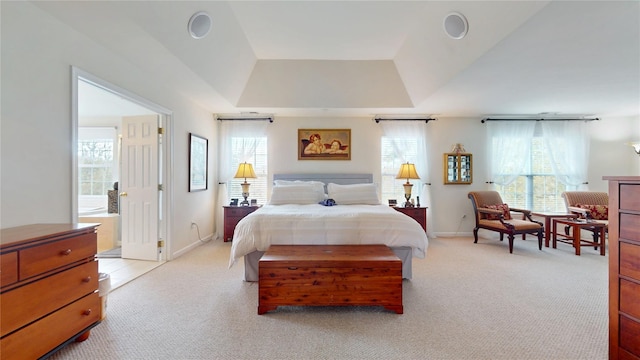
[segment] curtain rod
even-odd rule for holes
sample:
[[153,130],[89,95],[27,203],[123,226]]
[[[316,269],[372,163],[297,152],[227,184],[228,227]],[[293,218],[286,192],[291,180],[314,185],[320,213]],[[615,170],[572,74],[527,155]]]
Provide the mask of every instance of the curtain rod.
[[593,121],[600,120],[600,118],[486,118],[481,120],[481,123],[485,123],[487,121]]
[[271,123],[275,122],[273,117],[248,117],[244,118],[240,117],[217,117],[217,120],[222,121],[234,121],[239,120],[237,121],[253,120],[268,121]]
[[378,123],[381,121],[425,121],[426,124],[430,121],[434,121],[438,119],[432,118],[374,118],[375,122]]

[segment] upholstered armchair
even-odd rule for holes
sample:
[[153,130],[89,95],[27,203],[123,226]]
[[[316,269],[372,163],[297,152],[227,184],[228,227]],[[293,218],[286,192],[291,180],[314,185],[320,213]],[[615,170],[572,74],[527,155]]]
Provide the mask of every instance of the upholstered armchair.
[[[608,212],[609,198],[607,192],[579,191],[566,191],[568,192],[561,193],[566,205],[567,212],[578,216],[578,218],[587,219],[587,220],[606,224],[605,233],[608,229]],[[594,242],[598,243],[598,231],[592,231]]]
[[[496,191],[477,191],[473,192],[469,192],[468,196],[472,203],[475,214],[474,243],[478,243],[478,229],[484,229],[500,233],[500,241],[503,241],[505,233],[507,235],[509,243],[509,252],[512,253],[515,235],[522,234],[522,235],[531,234],[538,236],[538,246],[541,251],[542,247],[543,232],[544,228],[542,223],[532,220],[530,211],[525,209],[511,208],[502,201],[500,194]],[[516,213],[521,214],[521,219],[517,219],[513,218],[512,213]]]

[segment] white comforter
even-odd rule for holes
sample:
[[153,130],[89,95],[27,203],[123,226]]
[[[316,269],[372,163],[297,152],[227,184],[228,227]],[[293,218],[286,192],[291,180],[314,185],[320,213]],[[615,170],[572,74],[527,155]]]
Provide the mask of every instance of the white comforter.
[[238,222],[234,232],[229,268],[240,258],[254,251],[265,251],[272,245],[313,244],[317,245],[328,244],[384,244],[390,247],[411,246],[413,257],[425,258],[428,241],[426,234],[420,225],[413,219],[385,205],[347,205],[325,206],[317,204],[292,205],[265,205]]

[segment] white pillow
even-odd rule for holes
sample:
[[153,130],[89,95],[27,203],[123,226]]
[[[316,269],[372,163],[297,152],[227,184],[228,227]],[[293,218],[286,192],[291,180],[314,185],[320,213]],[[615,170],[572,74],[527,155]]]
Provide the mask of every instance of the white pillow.
[[328,197],[335,200],[336,204],[341,205],[365,204],[366,205],[379,205],[380,201],[378,197],[376,185],[371,183],[345,185],[341,185],[333,183],[329,183],[327,187],[328,191]]
[[323,182],[317,181],[312,181],[292,180],[274,180],[274,185],[277,186],[289,186],[293,185],[302,186],[304,185],[312,187],[318,191],[321,191],[324,195],[325,189],[325,185]]
[[272,192],[269,204],[275,205],[292,204],[314,204],[318,203],[324,199],[324,188],[318,188],[317,186],[301,185],[282,185],[272,187]]

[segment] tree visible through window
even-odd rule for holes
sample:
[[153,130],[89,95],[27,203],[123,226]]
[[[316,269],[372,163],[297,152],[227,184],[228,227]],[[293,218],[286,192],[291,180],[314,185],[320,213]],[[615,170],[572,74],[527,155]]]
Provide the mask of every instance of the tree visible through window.
[[[549,152],[545,149],[543,137],[537,136],[531,139],[531,147],[530,156],[527,162],[526,173],[519,175],[515,181],[508,185],[497,185],[497,191],[499,191],[504,202],[513,207],[528,209],[533,211],[562,212],[567,211],[561,195],[564,191],[576,190],[575,186],[567,186],[559,181],[554,173]],[[501,179],[493,179],[500,183]]]
[[116,145],[116,132],[114,128],[94,128],[94,129],[79,130],[78,151],[78,156],[79,196],[86,196],[107,195],[107,191],[111,189],[115,180],[117,171],[115,155]]

